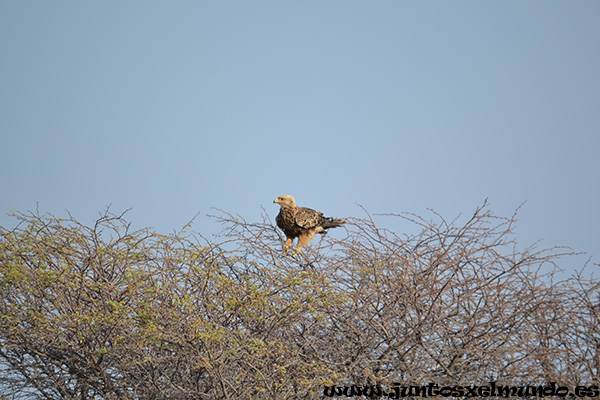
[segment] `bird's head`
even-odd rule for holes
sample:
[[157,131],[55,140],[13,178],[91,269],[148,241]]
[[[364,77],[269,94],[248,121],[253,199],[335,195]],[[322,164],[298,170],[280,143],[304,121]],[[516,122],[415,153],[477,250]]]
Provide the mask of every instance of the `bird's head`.
[[290,195],[282,195],[278,197],[272,202],[279,204],[282,207],[291,207],[295,206],[295,202],[294,198]]

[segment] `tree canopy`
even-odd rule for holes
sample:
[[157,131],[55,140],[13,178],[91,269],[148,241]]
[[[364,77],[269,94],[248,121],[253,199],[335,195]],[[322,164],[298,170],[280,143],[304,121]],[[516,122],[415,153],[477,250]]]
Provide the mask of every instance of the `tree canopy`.
[[565,279],[556,275],[563,256],[557,249],[519,248],[512,233],[516,217],[497,217],[484,205],[466,222],[449,221],[434,213],[430,220],[411,214],[389,216],[407,220],[416,227],[417,235],[401,235],[378,226],[370,216],[350,219],[345,229],[312,244],[298,257],[282,253],[283,236],[267,217],[260,223],[249,223],[225,212],[216,217],[224,232],[216,243],[193,231],[193,224],[174,234],[160,234],[150,229],[132,230],[125,214],[116,215],[107,210],[89,227],[72,217],[64,219],[33,213],[16,215],[20,223],[13,229],[0,228],[0,391],[6,399],[55,398],[138,399],[321,399],[326,386],[414,384],[433,382],[442,384],[501,382],[508,385],[554,382],[569,386],[600,381],[600,356],[599,281],[577,274]]

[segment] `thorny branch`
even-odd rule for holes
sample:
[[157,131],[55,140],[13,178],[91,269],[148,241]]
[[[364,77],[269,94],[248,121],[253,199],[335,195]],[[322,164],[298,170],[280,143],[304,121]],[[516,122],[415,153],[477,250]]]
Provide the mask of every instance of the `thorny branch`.
[[[313,399],[322,397],[324,385],[387,384],[394,382],[479,383],[494,380],[508,384],[555,382],[568,386],[600,380],[600,283],[579,273],[562,281],[556,279],[559,262],[569,255],[555,249],[539,250],[532,246],[518,251],[513,233],[516,214],[508,218],[494,216],[484,203],[466,222],[448,221],[434,211],[432,221],[413,214],[376,215],[350,219],[344,228],[313,242],[299,257],[282,253],[283,237],[266,213],[262,221],[251,223],[238,216],[218,210],[214,217],[224,230],[216,243],[193,231],[193,223],[168,236],[146,229],[133,231],[124,214],[113,215],[107,209],[90,228],[71,217],[63,220],[46,214],[17,214],[20,223],[12,230],[0,228],[0,393],[14,393],[11,398],[194,399]],[[375,220],[399,217],[417,230],[417,234],[398,235]]]

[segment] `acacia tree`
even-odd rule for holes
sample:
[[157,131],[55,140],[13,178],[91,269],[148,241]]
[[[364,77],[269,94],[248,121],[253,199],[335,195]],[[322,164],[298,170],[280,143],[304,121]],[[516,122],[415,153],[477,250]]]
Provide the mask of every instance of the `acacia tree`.
[[193,232],[191,225],[176,234],[162,235],[148,229],[132,231],[124,216],[104,212],[93,226],[47,215],[20,214],[17,228],[0,230],[0,392],[7,398],[190,399],[321,399],[326,386],[414,384],[479,384],[493,380],[509,385],[555,382],[568,386],[598,382],[600,359],[599,282],[578,275],[560,282],[555,276],[559,254],[554,250],[518,249],[512,235],[515,216],[500,219],[483,206],[465,223],[449,222],[435,213],[432,221],[410,214],[390,216],[407,220],[419,229],[415,236],[402,236],[378,226],[371,217],[350,219],[343,239],[325,236],[296,258],[282,253],[282,236],[267,217],[260,223],[249,223],[225,212],[216,217],[224,230],[217,244]]

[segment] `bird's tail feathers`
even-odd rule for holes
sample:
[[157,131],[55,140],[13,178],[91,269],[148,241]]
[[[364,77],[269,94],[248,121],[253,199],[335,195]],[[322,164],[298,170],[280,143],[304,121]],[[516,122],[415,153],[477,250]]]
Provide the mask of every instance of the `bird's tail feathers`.
[[346,221],[342,219],[337,218],[325,217],[326,221],[322,224],[323,229],[335,228],[346,223]]

